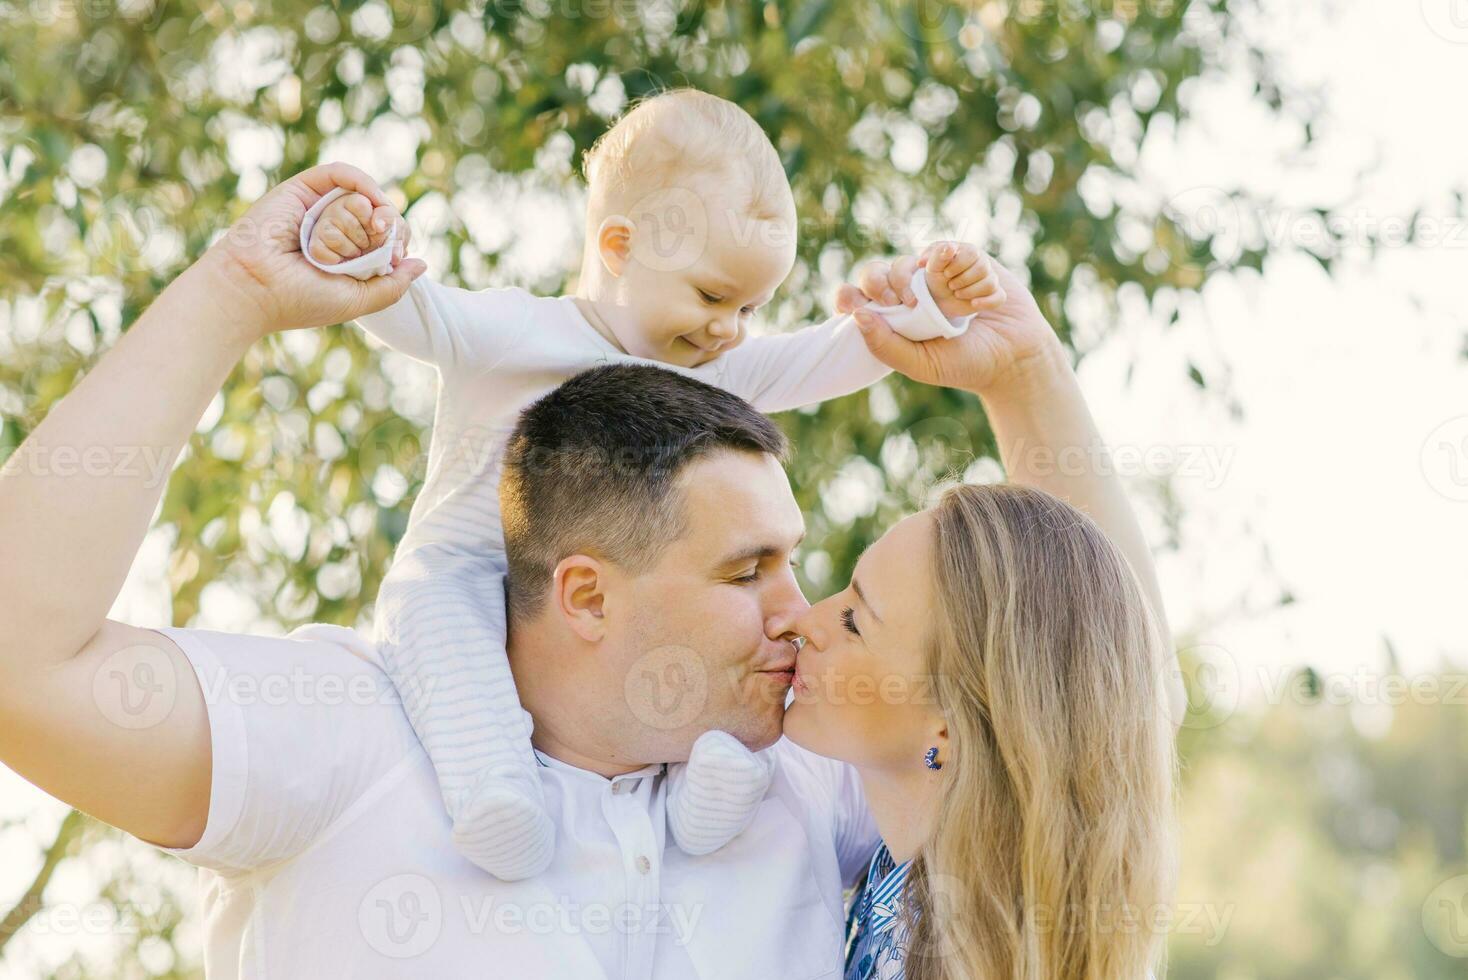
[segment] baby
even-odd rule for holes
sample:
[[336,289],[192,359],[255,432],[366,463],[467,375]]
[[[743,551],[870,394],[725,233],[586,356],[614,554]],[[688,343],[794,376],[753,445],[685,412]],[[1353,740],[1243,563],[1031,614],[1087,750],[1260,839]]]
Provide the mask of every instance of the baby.
[[[728,101],[694,90],[677,90],[641,102],[600,139],[587,155],[588,199],[586,241],[575,297],[538,297],[516,287],[469,292],[419,279],[398,304],[360,320],[365,329],[392,348],[437,367],[440,385],[426,479],[378,599],[375,626],[388,670],[436,771],[457,846],[476,865],[505,880],[539,874],[553,857],[554,833],[537,773],[529,715],[521,708],[506,655],[505,556],[497,490],[501,452],[521,410],[572,375],[601,363],[657,362],[739,394],[769,414],[862,390],[889,372],[869,351],[849,314],[790,333],[746,338],[751,316],[769,301],[794,265],[796,218],[793,196],[776,151],[752,117]],[[688,761],[669,770],[668,819],[675,842],[688,853],[705,855],[747,827],[772,777],[772,763],[725,732],[711,731],[696,739]],[[880,308],[896,330],[916,340],[960,334],[973,312],[1004,300],[990,262],[972,247],[945,243],[929,249],[904,301]],[[301,230],[303,252],[321,269],[365,278],[387,271],[405,254],[409,231],[398,215],[338,188],[311,208]]]

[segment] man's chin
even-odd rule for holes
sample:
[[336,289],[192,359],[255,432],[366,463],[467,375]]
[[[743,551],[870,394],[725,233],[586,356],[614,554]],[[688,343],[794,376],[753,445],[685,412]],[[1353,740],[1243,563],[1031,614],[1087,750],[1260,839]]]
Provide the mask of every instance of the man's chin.
[[783,731],[784,708],[779,713],[755,721],[751,726],[747,735],[738,735],[740,741],[752,751],[759,751],[773,745],[781,738]]

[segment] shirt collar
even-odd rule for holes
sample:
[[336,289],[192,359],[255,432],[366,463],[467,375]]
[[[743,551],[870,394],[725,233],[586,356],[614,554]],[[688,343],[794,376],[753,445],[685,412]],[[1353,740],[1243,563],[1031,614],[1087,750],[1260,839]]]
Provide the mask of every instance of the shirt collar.
[[660,775],[666,768],[666,764],[653,764],[641,769],[609,778],[601,775],[569,764],[533,748],[532,750],[539,765],[545,768],[553,769],[573,775],[597,780],[606,783],[615,783],[622,780],[635,779]]
[[870,930],[877,935],[890,930],[901,920],[904,887],[912,867],[911,860],[896,866],[885,842],[880,845],[871,865],[864,898]]

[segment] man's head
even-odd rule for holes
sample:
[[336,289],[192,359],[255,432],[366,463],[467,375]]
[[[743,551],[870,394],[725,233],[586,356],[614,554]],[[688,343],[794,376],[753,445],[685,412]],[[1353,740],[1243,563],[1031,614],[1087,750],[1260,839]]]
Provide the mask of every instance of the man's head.
[[777,151],[756,121],[735,103],[694,89],[677,89],[640,101],[587,152],[585,164],[589,195],[580,294],[606,307],[604,318],[624,350],[637,356],[685,367],[707,362],[743,341],[752,312],[768,302],[794,265],[796,214],[793,195]]
[[542,741],[617,767],[683,759],[696,736],[711,728],[724,729],[756,749],[776,740],[795,657],[788,626],[807,606],[788,562],[805,529],[782,466],[787,441],[770,421],[737,396],[659,367],[622,365],[592,369],[569,380],[525,410],[506,448],[500,493],[509,575],[510,650],[518,684]]

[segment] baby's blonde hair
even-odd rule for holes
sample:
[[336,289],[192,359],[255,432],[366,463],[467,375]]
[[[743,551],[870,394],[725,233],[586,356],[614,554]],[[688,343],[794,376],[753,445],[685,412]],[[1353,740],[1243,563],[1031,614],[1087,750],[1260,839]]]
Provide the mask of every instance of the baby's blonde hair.
[[641,100],[587,150],[583,162],[589,189],[588,223],[595,227],[606,215],[620,213],[646,194],[688,180],[737,177],[720,184],[721,190],[738,196],[731,203],[750,218],[763,221],[795,219],[793,196],[779,156],[767,135],[747,112],[728,100],[693,88],[668,90]]

